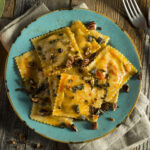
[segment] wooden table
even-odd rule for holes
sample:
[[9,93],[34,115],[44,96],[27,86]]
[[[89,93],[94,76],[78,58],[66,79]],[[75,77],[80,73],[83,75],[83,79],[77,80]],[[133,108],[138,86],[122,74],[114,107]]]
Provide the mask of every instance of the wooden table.
[[[7,56],[7,52],[4,49],[0,42],[0,150],[13,150],[17,149],[22,150],[28,150],[35,149],[38,143],[44,147],[40,149],[49,150],[67,150],[69,149],[67,145],[48,140],[41,136],[36,134],[30,129],[17,117],[10,104],[7,97],[6,92],[4,85],[4,79],[3,75],[4,71],[5,60]],[[144,53],[144,33],[132,27],[125,14],[124,10],[122,6],[121,0],[73,0],[73,4],[78,4],[82,2],[85,2],[91,10],[97,11],[111,18],[123,29],[127,31],[132,38],[136,45],[139,51],[143,66],[143,81],[142,90],[147,97],[150,98],[150,53]],[[40,3],[40,0],[6,0],[6,3],[2,19],[0,19],[0,29],[4,24],[3,20],[12,19],[22,14],[29,8],[36,3]],[[147,18],[148,5],[150,0],[139,0],[138,3],[144,14]],[[134,149],[135,150],[150,150],[150,140]],[[150,107],[148,107],[146,113],[150,119]],[[24,138],[23,134],[28,141],[24,144]],[[46,4],[49,0],[43,0]],[[19,143],[16,146],[15,142]]]

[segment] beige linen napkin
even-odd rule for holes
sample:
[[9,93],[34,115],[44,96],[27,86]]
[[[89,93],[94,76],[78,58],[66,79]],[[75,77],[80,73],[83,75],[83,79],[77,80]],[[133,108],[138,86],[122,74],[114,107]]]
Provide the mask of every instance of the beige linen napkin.
[[[150,123],[146,115],[145,110],[146,106],[148,105],[149,101],[141,92],[139,98],[139,99],[137,104],[136,104],[135,108],[132,113],[128,118],[125,123],[118,127],[119,128],[110,134],[100,139],[91,142],[80,144],[69,144],[70,149],[73,150],[122,150],[129,149],[134,147],[150,138]],[[5,48],[9,51],[11,45],[16,38],[20,32],[20,30],[24,28],[26,25],[30,23],[38,17],[43,14],[47,13],[49,10],[43,3],[38,6],[34,6],[30,9],[23,15],[19,17],[13,21],[3,28],[0,32],[0,39],[2,42]],[[75,7],[77,8],[88,8],[86,4],[84,3],[83,3],[78,6]]]

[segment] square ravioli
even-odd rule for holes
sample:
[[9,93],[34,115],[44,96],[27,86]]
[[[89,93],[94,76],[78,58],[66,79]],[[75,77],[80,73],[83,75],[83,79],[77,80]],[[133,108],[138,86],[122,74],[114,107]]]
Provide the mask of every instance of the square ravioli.
[[[99,109],[102,103],[102,99],[98,99],[98,94],[101,94],[97,92],[96,92],[96,88],[93,90],[89,84],[88,84],[77,75],[72,75],[64,73],[60,75],[61,76],[57,93],[53,110],[53,115],[57,116],[72,117],[70,118],[81,119],[86,119],[90,121],[91,122],[96,122],[99,116],[92,111],[94,109]],[[103,95],[99,96],[102,97]]]
[[109,102],[113,102],[112,99],[115,95],[120,89],[137,71],[135,67],[128,61],[126,57],[117,50],[116,49],[111,47],[112,46],[105,46],[107,47],[103,49],[95,59],[94,61],[89,64],[86,68],[86,71],[93,76],[94,76],[95,80],[94,86],[100,89],[100,90],[103,89],[105,90],[104,98],[103,96],[104,101]]
[[70,128],[73,123],[72,124],[72,119],[69,118],[52,116],[52,106],[49,94],[49,87],[48,80],[44,75],[42,71],[40,61],[37,54],[35,50],[27,52],[26,53],[20,56],[14,58],[18,67],[22,79],[23,79],[25,86],[26,89],[29,94],[31,99],[33,103],[32,106],[31,114],[30,115],[31,119],[44,123],[49,124],[55,126],[61,126],[62,124]]
[[72,23],[71,30],[74,33],[76,41],[81,51],[81,53],[84,57],[88,57],[93,53],[100,49],[100,46],[96,41],[90,34],[88,30],[81,21],[75,21]]
[[44,71],[44,72],[47,76],[58,70],[64,70],[72,65],[73,62],[75,57],[80,57],[82,60],[82,57],[79,50],[78,45],[77,45],[75,40],[74,35],[71,31],[69,27],[68,27],[53,31],[39,37],[34,38],[31,40],[34,46],[37,51],[39,57],[41,61],[42,67]]

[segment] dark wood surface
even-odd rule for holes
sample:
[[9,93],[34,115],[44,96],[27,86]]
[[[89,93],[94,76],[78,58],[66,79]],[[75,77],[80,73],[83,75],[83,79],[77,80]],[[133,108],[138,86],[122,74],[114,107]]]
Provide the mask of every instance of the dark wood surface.
[[[36,144],[40,143],[43,147],[40,149],[47,150],[69,150],[68,145],[51,141],[35,133],[24,124],[17,116],[13,110],[8,100],[4,84],[4,71],[5,61],[7,56],[7,52],[6,52],[0,43],[0,150],[16,150],[14,149],[23,150],[31,150],[35,149]],[[132,26],[128,20],[121,3],[121,0],[73,0],[73,4],[78,4],[82,2],[85,2],[91,10],[97,11],[109,17],[115,21],[122,29],[126,30],[133,40],[138,49],[142,63],[143,67],[143,73],[142,71],[143,77],[142,90],[147,97],[150,98],[150,52],[144,52],[144,35],[143,31],[140,31],[132,27]],[[10,20],[24,13],[24,12],[35,4],[39,4],[42,0],[6,0],[6,3],[3,15],[3,18],[0,19],[0,28],[6,24],[4,20],[8,19]],[[138,3],[144,14],[147,18],[148,5],[150,0],[139,0]],[[150,150],[150,140],[133,149],[135,150]],[[150,107],[148,107],[146,113],[150,119]],[[26,142],[24,142],[24,138],[18,138],[23,135],[25,136]],[[49,5],[49,1],[47,0],[42,1]]]

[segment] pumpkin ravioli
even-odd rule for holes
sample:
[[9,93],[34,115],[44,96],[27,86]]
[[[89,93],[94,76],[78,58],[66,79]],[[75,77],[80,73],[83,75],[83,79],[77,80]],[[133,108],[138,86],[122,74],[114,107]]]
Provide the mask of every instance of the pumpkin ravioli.
[[31,40],[34,46],[37,51],[39,58],[40,58],[42,67],[44,71],[45,75],[50,76],[48,75],[53,74],[54,71],[60,70],[64,70],[67,68],[69,68],[72,62],[72,57],[79,57],[82,59],[78,45],[77,45],[75,40],[74,35],[71,31],[69,27],[64,28],[60,29],[59,29],[41,36],[34,38]]
[[49,87],[48,80],[43,74],[38,56],[35,50],[31,51],[30,51],[20,56],[16,57],[15,56],[16,63],[18,67],[20,74],[24,82],[26,89],[30,96],[33,102],[32,107],[31,113],[30,115],[31,119],[44,123],[49,124],[55,126],[59,126],[63,124],[64,124],[69,127],[73,124],[72,121],[72,119],[63,117],[57,117],[52,115],[52,109],[51,102],[49,94]]
[[104,101],[109,102],[113,102],[112,99],[115,95],[126,82],[138,71],[136,69],[119,51],[114,48],[113,48],[110,46],[106,46],[99,54],[95,59],[94,61],[89,64],[86,68],[86,69],[88,72],[89,73],[96,78],[95,86],[101,90],[101,89],[105,89]]
[[83,117],[88,120],[92,122],[96,122],[99,116],[91,112],[91,108],[93,107],[99,109],[102,103],[102,101],[97,98],[97,100],[93,99],[95,98],[94,95],[97,97],[97,96],[91,88],[89,84],[85,83],[86,82],[79,77],[81,76],[76,75],[72,75],[64,73],[60,75],[61,76],[58,89],[57,92],[57,96],[55,100],[55,104],[53,110],[53,115],[58,116],[62,116],[74,118],[79,119],[83,119]]

